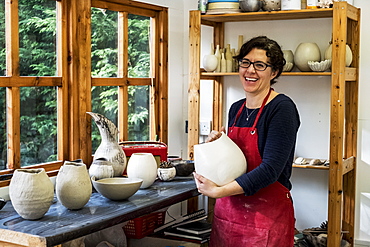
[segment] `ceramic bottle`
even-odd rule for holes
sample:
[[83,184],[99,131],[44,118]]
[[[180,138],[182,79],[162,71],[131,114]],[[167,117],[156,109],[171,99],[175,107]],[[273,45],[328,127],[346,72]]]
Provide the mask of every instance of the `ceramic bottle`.
[[89,200],[91,196],[92,192],[92,186],[87,168],[85,164],[80,160],[76,160],[74,161],[65,161],[63,165],[62,165],[56,178],[56,193],[58,201],[60,201],[62,205],[69,209],[75,210],[83,207]]
[[50,207],[52,203],[54,196],[54,188],[53,184],[45,172],[44,168],[40,168],[36,169],[17,169],[14,173],[9,186],[9,195],[13,206],[16,212],[23,218],[29,220],[35,220],[43,217]]
[[231,50],[230,44],[227,44],[225,52],[226,66],[226,72],[232,72],[233,70],[233,60]]
[[220,47],[218,44],[216,47],[215,54],[216,58],[217,56],[218,62],[217,67],[215,71],[216,72],[221,72],[221,54]]
[[133,153],[130,158],[128,162],[127,169],[127,176],[130,178],[139,178],[143,180],[143,182],[140,188],[143,189],[150,187],[154,182],[157,176],[157,167],[158,169],[157,163],[152,153]]
[[221,73],[223,73],[227,72],[227,63],[225,57],[225,53],[222,53],[221,56]]

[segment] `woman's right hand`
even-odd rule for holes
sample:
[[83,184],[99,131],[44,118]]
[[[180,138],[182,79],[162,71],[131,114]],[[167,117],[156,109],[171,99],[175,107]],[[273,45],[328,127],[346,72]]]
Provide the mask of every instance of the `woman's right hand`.
[[223,131],[224,134],[225,132],[225,128],[226,127],[222,126],[220,131],[212,130],[208,136],[205,141],[207,144],[207,142],[211,142],[215,140],[216,140],[221,137]]

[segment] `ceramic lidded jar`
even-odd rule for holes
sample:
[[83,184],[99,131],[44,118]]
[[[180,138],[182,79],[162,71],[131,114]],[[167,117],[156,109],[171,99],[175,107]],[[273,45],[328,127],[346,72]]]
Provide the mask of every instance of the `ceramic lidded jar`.
[[139,178],[143,180],[143,184],[139,187],[142,189],[150,187],[154,182],[157,176],[157,163],[152,153],[133,153],[130,158],[127,165],[127,176],[130,178]]
[[316,62],[321,61],[321,53],[319,48],[317,44],[315,43],[300,43],[296,49],[294,55],[294,63],[298,68],[299,70],[303,72],[307,72],[311,71],[311,70],[308,64],[308,61],[314,61]]
[[226,134],[222,133],[222,136],[216,140],[211,142],[195,145],[194,146],[194,159],[195,171],[199,174],[209,179],[215,183],[220,186],[224,185],[232,181],[247,171],[247,164],[245,156],[241,150]]
[[63,165],[60,169],[56,179],[56,194],[58,199],[66,208],[74,210],[82,208],[89,200],[91,196],[92,192],[92,186],[89,174],[85,164],[80,160],[76,160],[74,161],[65,161]]
[[16,212],[23,218],[29,220],[35,220],[43,217],[50,207],[52,203],[54,196],[54,188],[53,184],[42,167],[38,169],[17,169],[14,173],[9,186],[9,195],[13,206]]

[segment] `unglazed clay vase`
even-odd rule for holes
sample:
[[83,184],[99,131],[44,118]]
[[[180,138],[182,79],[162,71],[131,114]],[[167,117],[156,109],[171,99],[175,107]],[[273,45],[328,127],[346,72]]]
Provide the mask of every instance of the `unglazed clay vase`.
[[194,145],[194,153],[195,171],[199,174],[209,179],[215,183],[220,186],[227,184],[246,172],[247,168],[247,164],[245,156],[241,150],[226,134],[222,133],[222,136],[218,139],[214,141],[206,143]]
[[74,210],[82,208],[89,200],[92,193],[92,186],[89,174],[85,164],[80,160],[74,161],[65,161],[63,165],[60,169],[56,179],[56,194],[58,199],[66,208]]
[[262,2],[262,9],[265,11],[279,11],[281,8],[281,1],[279,0],[261,0]]
[[127,165],[127,176],[130,178],[139,178],[143,180],[143,182],[139,188],[144,189],[150,187],[154,182],[157,176],[157,163],[152,153],[133,153],[130,158]]
[[54,188],[53,184],[45,172],[43,168],[37,169],[17,169],[14,173],[9,186],[9,195],[13,206],[16,212],[23,218],[29,220],[35,220],[43,217],[50,207],[52,203],[54,196]]
[[321,53],[319,48],[317,44],[315,43],[300,43],[296,49],[294,55],[294,63],[298,68],[299,70],[303,72],[307,72],[312,71],[308,65],[308,61],[320,61],[321,59]]
[[95,159],[90,166],[89,171],[89,173],[90,177],[94,176],[96,180],[102,179],[105,178],[110,178],[114,176],[114,170],[111,162],[104,158],[97,158],[99,159]]
[[[346,46],[346,66],[349,67],[352,62],[353,56],[351,49],[347,43]],[[332,58],[332,44],[331,41],[325,52],[324,56],[325,60],[331,60]]]

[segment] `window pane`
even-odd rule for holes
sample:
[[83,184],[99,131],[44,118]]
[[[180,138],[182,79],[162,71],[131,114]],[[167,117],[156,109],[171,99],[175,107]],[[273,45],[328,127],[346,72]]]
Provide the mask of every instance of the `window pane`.
[[19,0],[19,22],[20,62],[20,75],[25,76],[55,76],[56,74],[56,2],[48,0]]
[[[96,86],[92,88],[92,112],[102,114],[111,121],[117,126],[118,102],[118,88],[115,86]],[[94,153],[100,144],[101,140],[100,134],[96,125],[92,120],[92,152]]]
[[57,157],[57,122],[56,99],[56,95],[57,89],[53,87],[25,87],[20,89],[21,101],[21,166],[25,166],[35,164],[55,161]]
[[117,77],[118,71],[117,43],[118,39],[117,22],[118,16],[118,12],[108,10],[104,9],[92,8],[92,21],[91,25],[92,37],[91,43],[92,61],[92,77]]
[[149,140],[149,107],[150,103],[149,98],[150,100],[149,93],[149,86],[129,86],[128,91],[129,89],[129,124],[128,128],[129,140],[134,141],[144,141]]
[[[5,1],[0,1],[0,76],[4,76],[6,73],[6,59],[5,40]],[[1,163],[0,166],[1,168]]]
[[134,77],[138,78],[149,77],[150,73],[150,17],[146,17],[137,15],[130,14],[129,17],[128,29],[129,29],[128,37],[129,41],[128,46],[128,57],[129,55],[128,73],[129,77]]
[[2,87],[1,89],[0,87],[0,170],[6,169],[7,159],[7,139],[6,112],[6,88]]

